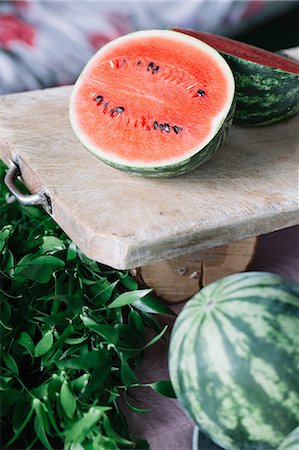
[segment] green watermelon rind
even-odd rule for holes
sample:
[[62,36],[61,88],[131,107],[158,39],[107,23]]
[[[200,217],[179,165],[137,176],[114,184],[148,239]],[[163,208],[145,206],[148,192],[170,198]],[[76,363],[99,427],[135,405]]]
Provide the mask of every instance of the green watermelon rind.
[[154,167],[136,167],[122,164],[118,164],[115,162],[104,158],[91,148],[88,149],[98,158],[107,164],[117,169],[119,169],[125,172],[147,177],[169,177],[178,176],[190,172],[213,157],[221,146],[233,122],[235,110],[235,100],[233,100],[230,110],[217,133],[209,143],[195,154],[179,162],[172,164]]
[[286,435],[299,424],[299,379],[298,375],[299,359],[299,285],[274,274],[263,272],[249,272],[229,276],[207,286],[187,302],[175,323],[171,335],[169,355],[170,378],[179,401],[185,411],[202,431],[208,435],[216,444],[228,450],[276,450]]
[[235,78],[236,86],[236,102],[235,122],[242,125],[255,126],[260,126],[269,125],[291,117],[295,115],[299,112],[299,75],[297,74],[270,67],[240,58],[222,51],[218,52],[224,57],[231,68]]
[[[261,63],[248,60],[242,57],[216,48],[215,43],[209,44],[209,40],[200,36],[200,32],[191,29],[173,28],[178,32],[192,36],[207,43],[220,53],[229,65],[234,75],[236,87],[236,105],[235,122],[245,126],[261,126],[274,124],[284,119],[290,118],[299,112],[299,74],[281,69],[268,66]],[[237,47],[238,41],[232,41]],[[209,33],[202,33],[208,37]],[[283,53],[281,56],[286,57]]]
[[299,448],[299,426],[286,436],[280,445],[277,450],[298,450]]

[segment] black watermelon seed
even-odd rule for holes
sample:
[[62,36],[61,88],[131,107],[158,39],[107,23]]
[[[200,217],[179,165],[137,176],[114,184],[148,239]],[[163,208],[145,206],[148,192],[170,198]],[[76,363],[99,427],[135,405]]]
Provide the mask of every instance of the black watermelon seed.
[[159,69],[159,66],[156,66],[156,67],[152,69],[152,73],[154,74],[155,72],[156,74]]
[[120,106],[116,108],[115,111],[117,113],[122,113],[123,112],[125,108],[121,106]]
[[99,95],[93,100],[99,102],[100,105],[103,101],[103,96],[101,95]]
[[141,61],[140,59],[137,63],[137,65],[141,65]]
[[109,104],[109,102],[107,102],[104,104],[104,108],[107,108]]
[[182,132],[182,128],[175,125],[173,128],[174,131],[177,135],[181,130]]
[[159,126],[158,122],[156,120],[153,125],[154,129],[157,129]]
[[202,96],[201,97],[205,96],[205,91],[201,89],[200,88],[197,92],[198,96]]
[[165,125],[164,123],[163,129],[168,133],[169,133],[171,129],[169,124],[167,122]]
[[160,125],[159,123],[159,127],[162,132],[164,128],[164,125],[161,123]]
[[148,65],[147,69],[148,71],[152,71],[153,70],[155,66],[154,62],[150,62]]

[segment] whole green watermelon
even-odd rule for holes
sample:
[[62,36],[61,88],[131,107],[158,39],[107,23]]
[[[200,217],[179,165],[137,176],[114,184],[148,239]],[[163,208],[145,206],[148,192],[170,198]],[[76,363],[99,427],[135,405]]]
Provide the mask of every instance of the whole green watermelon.
[[292,431],[299,423],[299,285],[273,274],[261,272],[247,272],[226,277],[207,286],[187,302],[176,321],[171,336],[169,359],[170,377],[176,394],[184,409],[199,427],[218,445],[229,450],[266,450],[277,449],[286,435]]

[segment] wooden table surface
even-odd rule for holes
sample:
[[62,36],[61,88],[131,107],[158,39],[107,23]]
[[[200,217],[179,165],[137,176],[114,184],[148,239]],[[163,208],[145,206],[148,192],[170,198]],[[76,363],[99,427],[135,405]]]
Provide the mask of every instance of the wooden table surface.
[[19,154],[23,181],[33,193],[45,188],[49,192],[52,202],[54,219],[84,252],[91,258],[116,268],[132,268],[253,236],[288,227],[298,223],[298,178],[299,116],[272,126],[253,128],[233,126],[225,142],[214,158],[189,174],[169,179],[150,179],[124,173],[113,168],[98,160],[81,145],[73,133],[68,119],[68,103],[71,87],[56,88],[7,96],[0,98],[1,135],[0,156],[8,163],[13,153]]

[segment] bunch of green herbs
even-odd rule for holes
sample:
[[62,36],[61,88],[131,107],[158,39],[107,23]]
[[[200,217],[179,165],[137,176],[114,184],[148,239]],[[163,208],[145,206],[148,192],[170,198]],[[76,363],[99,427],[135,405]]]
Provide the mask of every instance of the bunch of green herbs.
[[[149,289],[139,289],[138,284],[128,271],[115,270],[97,263],[84,255],[44,211],[36,207],[24,207],[13,200],[3,183],[5,167],[1,162],[1,194],[0,199],[1,215],[0,240],[1,262],[1,386],[1,424],[2,448],[30,449],[35,448],[53,449],[58,448],[82,450],[148,448],[146,440],[132,441],[125,418],[119,407],[119,399],[123,397],[128,406],[136,412],[144,412],[133,404],[127,392],[129,386],[140,386],[134,369],[142,357],[144,349],[156,343],[164,334],[167,327],[163,328],[152,314],[174,314],[151,294]],[[162,394],[172,396],[173,392],[169,382],[162,380],[146,385]],[[147,340],[145,331],[148,326],[155,331],[154,338]]]

